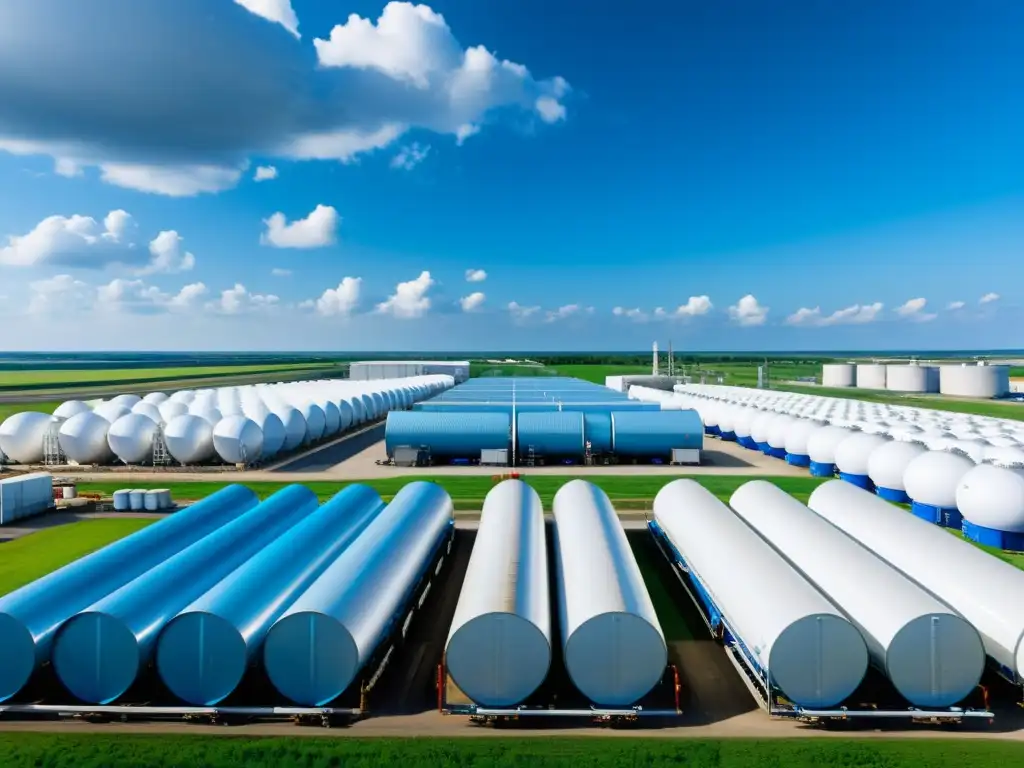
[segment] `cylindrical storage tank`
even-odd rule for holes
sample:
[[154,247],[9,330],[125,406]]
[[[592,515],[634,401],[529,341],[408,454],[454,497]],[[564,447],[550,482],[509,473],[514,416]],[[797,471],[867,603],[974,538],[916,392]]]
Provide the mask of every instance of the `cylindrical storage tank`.
[[212,458],[214,454],[213,426],[200,416],[185,414],[174,418],[164,427],[164,440],[168,451],[173,458],[183,465],[199,463]]
[[786,438],[789,430],[796,420],[795,417],[785,414],[780,414],[769,423],[768,436],[769,455],[776,458],[785,459],[786,453]]
[[864,363],[856,365],[856,374],[855,378],[857,387],[867,389],[882,390],[886,388],[886,366],[881,364],[873,364]]
[[611,453],[612,447],[611,416],[609,412],[583,412],[585,438],[591,445],[591,453],[596,454],[604,454]]
[[[868,651],[860,632],[814,586],[724,504],[694,480],[684,479],[671,482],[657,494],[654,503],[655,521],[685,565],[715,629],[724,620],[761,676],[770,674],[772,684],[797,705],[810,708],[834,707],[855,692],[867,671]],[[737,578],[737,564],[742,564],[743,571],[757,577]]]
[[945,395],[975,398],[992,398],[1004,396],[1009,393],[1009,367],[1001,365],[941,365],[939,369],[940,392]]
[[52,663],[60,680],[71,693],[84,702],[106,704],[123,695],[135,681],[141,670],[151,661],[159,633],[176,614],[230,573],[315,510],[319,504],[316,495],[305,486],[289,485],[248,511],[72,617],[58,630],[54,643]]
[[115,491],[112,496],[113,506],[114,510],[121,512],[130,510],[130,490],[123,489]]
[[285,427],[279,416],[268,411],[253,420],[260,429],[263,436],[263,443],[261,451],[261,458],[270,458],[276,455],[283,447],[286,437]]
[[145,501],[146,489],[133,489],[129,491],[129,509],[132,511],[141,511],[145,509]]
[[460,413],[417,411],[394,411],[387,415],[385,430],[385,446],[388,457],[393,457],[395,448],[401,446],[426,447],[434,457],[479,458],[480,451],[491,449],[509,449],[511,417],[504,413]]
[[264,668],[272,684],[282,695],[303,706],[322,706],[338,697],[348,688],[377,648],[403,620],[411,594],[431,566],[433,558],[451,534],[455,514],[450,496],[434,483],[417,481],[405,485],[387,506],[270,628],[263,649]]
[[1024,551],[1024,467],[1001,467],[989,464],[979,464],[963,475],[956,492],[957,507],[963,518],[962,530],[965,536],[982,544],[1012,551]]
[[160,492],[157,490],[146,490],[144,497],[144,509],[147,511],[158,511],[160,508]]
[[849,363],[843,363],[839,364],[824,364],[822,368],[822,386],[835,388],[844,387],[851,387],[855,386],[856,380],[856,370],[854,365]]
[[718,432],[720,439],[724,441],[732,442],[736,441],[736,436],[734,430],[734,421],[736,414],[736,406],[730,403],[722,402],[717,408]]
[[284,612],[356,538],[385,506],[377,492],[367,486],[357,484],[349,486],[219,582],[170,621],[159,637],[156,658],[158,672],[170,691],[187,703],[196,706],[214,706],[224,699],[240,684],[247,669],[258,658],[269,628]]
[[258,500],[253,492],[241,485],[230,485],[164,519],[82,558],[0,598],[0,666],[0,701],[10,698],[26,684],[35,668],[49,660],[54,632],[69,618],[255,506]]
[[911,501],[911,512],[922,519],[957,530],[962,529],[962,517],[957,509],[956,496],[957,489],[963,476],[976,466],[969,458],[959,453],[947,451],[928,451],[911,460],[904,470],[903,483],[907,495]]
[[127,464],[140,464],[152,459],[154,439],[159,425],[146,416],[138,413],[131,413],[122,417],[112,424],[107,433],[107,439],[109,447],[116,457]]
[[478,531],[446,644],[445,665],[454,682],[471,701],[483,706],[500,707],[519,705],[542,684],[547,675],[552,658],[549,587],[544,515],[539,495],[523,481],[513,479],[504,481],[493,488],[485,498]]
[[173,419],[179,416],[184,415],[189,413],[189,409],[187,405],[181,402],[173,400],[167,400],[157,406],[161,416],[161,420],[165,423],[169,423]]
[[746,407],[738,407],[735,411],[733,421],[733,431],[736,437],[736,442],[746,448],[753,450],[757,450],[757,445],[752,436],[752,423],[759,416],[761,412],[754,408]]
[[339,420],[339,431],[343,431],[351,428],[354,424],[354,413],[351,403],[343,399],[338,402]]
[[113,456],[107,438],[111,423],[101,416],[93,412],[84,412],[61,423],[58,435],[58,441],[61,449],[70,461],[80,464],[107,464]]
[[174,505],[171,490],[169,489],[159,489],[160,499],[160,509],[163,510],[171,509]]
[[911,499],[905,490],[904,473],[913,460],[929,451],[923,444],[917,442],[889,441],[879,447],[870,454],[868,462],[868,476],[878,495],[886,500],[898,503],[909,503]]
[[886,366],[886,388],[891,391],[914,393],[926,393],[931,391],[936,377],[932,367],[912,364],[911,365],[891,364]]
[[576,411],[527,412],[517,413],[517,449],[521,454],[533,448],[535,455],[556,457],[577,458],[583,457],[585,448],[584,425],[583,414]]
[[977,686],[985,666],[985,649],[976,629],[904,575],[770,482],[755,480],[744,484],[732,495],[729,506],[826,597],[839,607],[861,632],[874,665],[886,675],[899,693],[913,705],[924,707],[949,707],[963,700]]
[[908,513],[870,493],[846,483],[831,481],[821,485],[810,495],[808,507],[885,560],[961,615],[977,629],[982,636],[987,654],[1012,673],[1024,675],[1024,602],[1019,598],[1024,592],[1024,572],[928,522]]
[[884,436],[859,432],[850,435],[835,447],[835,464],[841,479],[863,488],[872,488],[868,467],[871,454],[889,441]]
[[[557,597],[564,663],[570,678],[579,691],[593,703],[602,706],[628,706],[639,700],[657,685],[667,666],[666,642],[645,584],[619,519],[606,494],[594,485],[583,480],[574,480],[563,485],[554,498]],[[655,412],[661,414],[681,412]]]
[[44,444],[46,436],[55,418],[45,413],[31,412],[14,413],[0,424],[0,452],[13,461],[24,464],[42,463],[44,457]]
[[68,486],[63,486],[61,490],[63,499],[73,499],[77,497],[77,490],[76,486],[72,485],[66,485]]
[[53,415],[58,418],[63,419],[67,419],[84,412],[88,412],[92,410],[87,403],[77,400],[70,400],[62,403],[54,410]]
[[773,411],[759,411],[758,415],[752,420],[751,427],[751,437],[757,449],[766,454],[770,453],[769,436],[773,423],[778,414]]
[[289,406],[282,406],[272,411],[283,421],[285,432],[285,439],[280,451],[289,452],[302,445],[306,437],[307,427],[304,417],[298,410]]
[[672,449],[703,449],[704,427],[697,412],[691,409],[674,411],[612,411],[611,416],[612,438],[612,451],[619,456],[652,457],[671,457]]
[[216,453],[227,464],[246,464],[256,461],[261,457],[263,444],[263,435],[258,425],[250,419],[240,415],[236,415],[223,418],[213,429],[213,442]]
[[812,435],[824,426],[822,422],[799,418],[790,423],[785,432],[784,437],[785,461],[791,465],[801,467],[810,467],[809,442]]

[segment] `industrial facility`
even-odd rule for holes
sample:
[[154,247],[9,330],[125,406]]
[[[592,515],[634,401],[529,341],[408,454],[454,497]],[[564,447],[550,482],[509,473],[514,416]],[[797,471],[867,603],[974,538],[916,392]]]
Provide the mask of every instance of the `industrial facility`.
[[1006,365],[990,365],[980,362],[975,365],[946,363],[925,364],[913,361],[909,363],[834,363],[822,365],[821,385],[830,388],[854,387],[863,389],[910,393],[935,393],[955,397],[987,399],[1003,397],[1010,393],[1010,368]]
[[414,405],[411,411],[388,413],[385,437],[388,458],[398,466],[450,463],[526,466],[545,464],[650,463],[698,464],[703,446],[703,426],[697,413],[690,409],[666,409],[656,403],[639,402],[618,391],[578,379],[559,377],[528,378],[491,377],[471,380]]
[[350,363],[349,378],[354,381],[369,381],[442,375],[452,377],[455,383],[464,383],[470,376],[470,361],[359,361]]

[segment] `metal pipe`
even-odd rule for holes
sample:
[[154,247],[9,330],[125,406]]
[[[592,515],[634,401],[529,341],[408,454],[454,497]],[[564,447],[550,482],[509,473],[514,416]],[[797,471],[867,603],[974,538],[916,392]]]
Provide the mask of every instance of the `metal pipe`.
[[34,705],[0,705],[0,714],[9,713],[25,714],[36,713],[100,714],[173,715],[246,715],[259,716],[282,715],[358,715],[363,714],[362,710],[351,708],[258,707],[179,707],[99,705],[95,706],[77,705]]
[[652,717],[678,716],[682,713],[675,710],[665,709],[645,710],[641,708],[631,709],[543,709],[509,708],[505,709],[477,708],[467,709],[466,714],[481,716],[512,716],[517,717],[532,716],[555,717],[614,717],[618,716],[627,717],[637,716]]
[[891,718],[895,717],[912,718],[953,719],[958,720],[964,718],[994,718],[994,713],[984,710],[959,710],[955,709],[939,711],[925,710],[851,710],[843,708],[832,710],[807,710],[799,708],[789,709],[772,708],[769,713],[774,716],[805,717],[871,718]]

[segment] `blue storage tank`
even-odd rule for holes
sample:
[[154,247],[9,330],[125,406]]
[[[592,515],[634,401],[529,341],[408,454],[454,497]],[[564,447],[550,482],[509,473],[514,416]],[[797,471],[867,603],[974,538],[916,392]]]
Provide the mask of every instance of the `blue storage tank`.
[[610,453],[612,448],[611,412],[583,412],[585,439],[591,442],[591,452],[595,454]]
[[158,672],[170,691],[189,704],[196,706],[214,706],[231,694],[241,682],[246,670],[257,658],[270,627],[356,538],[385,507],[378,492],[367,486],[355,483],[349,486],[234,571],[180,613],[168,624],[159,637],[156,658]]
[[673,448],[702,450],[704,433],[702,420],[695,410],[680,410],[660,411],[654,412],[615,411],[611,415],[612,439],[612,449],[615,455],[645,457],[670,456]]
[[318,499],[312,491],[301,485],[290,485],[248,511],[69,619],[58,632],[54,641],[52,663],[59,679],[74,696],[87,703],[107,704],[124,694],[151,660],[159,632],[180,611],[243,563],[318,508]]
[[582,458],[585,452],[584,441],[584,418],[582,413],[577,411],[555,411],[551,412],[522,412],[517,415],[517,450],[521,453],[528,451],[532,447],[535,454],[541,456],[574,457]]
[[0,599],[0,702],[14,696],[27,683],[36,667],[49,660],[54,633],[71,617],[222,526],[236,519],[258,504],[258,496],[245,486],[233,484],[135,533],[65,566],[7,595]]
[[393,457],[395,448],[401,446],[426,447],[433,456],[464,458],[478,458],[481,451],[491,449],[509,449],[511,440],[511,417],[505,413],[396,411],[388,414],[385,430],[385,446],[388,457]]

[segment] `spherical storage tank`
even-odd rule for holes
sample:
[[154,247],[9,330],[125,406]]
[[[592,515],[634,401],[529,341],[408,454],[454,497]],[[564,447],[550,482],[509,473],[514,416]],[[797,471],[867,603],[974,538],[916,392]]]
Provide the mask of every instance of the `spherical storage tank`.
[[484,706],[501,707],[520,704],[542,684],[547,675],[552,656],[551,644],[550,605],[544,514],[539,494],[524,482],[514,479],[504,481],[493,488],[485,498],[478,531],[446,644],[445,665],[454,682],[471,701]]
[[891,391],[917,393],[938,392],[938,369],[932,366],[923,366],[914,364],[906,365],[891,364],[886,366],[886,388]]
[[582,458],[585,450],[584,424],[583,413],[576,411],[550,411],[548,412],[521,412],[517,414],[517,446],[520,453],[526,452],[532,449],[537,456]]
[[156,424],[161,424],[166,422],[158,406],[148,402],[142,401],[132,408],[132,413],[142,415],[150,419]]
[[63,419],[68,419],[83,412],[87,412],[92,410],[88,404],[79,400],[70,400],[62,403],[54,410],[53,415],[58,418]]
[[944,365],[939,367],[939,391],[944,395],[978,398],[993,398],[1003,396],[1009,392],[1009,367],[1000,365],[978,365],[974,366],[960,365]]
[[122,402],[116,402],[113,400],[99,403],[92,411],[92,413],[105,419],[111,424],[123,416],[131,412],[131,408]]
[[905,489],[904,476],[906,469],[912,461],[928,451],[922,443],[890,440],[871,452],[868,459],[867,474],[879,497],[898,503],[907,503],[911,500]]
[[[737,515],[697,482],[687,479],[670,482],[657,495],[654,502],[655,522],[684,562],[713,626],[718,629],[723,621],[740,642],[749,662],[790,700],[802,707],[818,708],[835,706],[850,696],[863,680],[868,664],[868,652],[861,634],[816,588]],[[739,563],[750,578],[737,578],[737,567]]]
[[755,418],[757,418],[761,412],[754,408],[740,406],[736,408],[733,423],[733,430],[737,442],[744,447],[753,450],[757,450],[758,446],[752,436],[752,424]]
[[58,441],[61,449],[70,461],[80,464],[104,464],[113,456],[107,440],[111,422],[94,412],[83,412],[62,423],[58,433]]
[[765,481],[751,481],[741,486],[731,497],[730,506],[828,599],[840,607],[861,632],[874,665],[890,679],[897,691],[913,705],[928,707],[951,706],[963,700],[977,686],[985,666],[985,651],[980,636],[973,626],[892,567],[773,484]]
[[48,414],[36,412],[22,412],[11,415],[0,424],[0,452],[16,462],[24,464],[41,463],[44,458],[44,443],[46,435],[55,419]]
[[903,476],[903,484],[907,495],[911,501],[911,512],[922,519],[958,530],[962,529],[962,518],[957,508],[956,492],[961,480],[965,474],[976,466],[969,458],[958,453],[947,451],[927,451],[912,459],[906,466]]
[[853,387],[856,382],[856,370],[854,364],[844,363],[839,364],[824,364],[822,368],[822,386],[835,388],[844,387]]
[[809,467],[810,463],[809,448],[809,442],[811,435],[824,426],[822,422],[801,418],[793,421],[787,426],[784,435],[785,460],[788,464],[801,467]]
[[886,366],[881,364],[871,364],[864,363],[856,365],[856,386],[859,388],[881,390],[886,388]]
[[667,664],[667,650],[664,636],[641,574],[621,524],[606,494],[594,485],[583,480],[574,480],[564,484],[554,497],[555,541],[559,613],[563,654],[566,670],[574,685],[593,704],[605,706],[628,706],[639,700],[659,683]]
[[179,416],[187,414],[190,412],[189,406],[182,402],[176,400],[168,399],[157,406],[161,416],[161,420],[165,423],[169,423],[173,419]]
[[611,412],[612,449],[615,454],[621,456],[654,457],[670,457],[673,449],[703,449],[703,424],[696,411],[690,409],[674,411],[615,411]]
[[786,439],[790,428],[796,420],[795,417],[785,414],[780,414],[770,421],[768,429],[768,441],[769,450],[768,455],[777,458],[784,459],[786,455]]
[[385,444],[387,455],[393,458],[395,447],[407,446],[428,449],[434,457],[479,458],[481,450],[509,448],[511,436],[511,417],[505,413],[458,413],[418,411],[392,411],[387,416],[385,431]]
[[225,418],[218,422],[213,430],[213,442],[216,453],[227,464],[252,463],[260,458],[263,446],[263,434],[259,427],[252,420],[240,415],[233,415]]
[[886,438],[880,435],[858,432],[850,435],[836,446],[835,453],[835,464],[841,478],[845,481],[864,488],[870,487],[871,483],[868,466],[870,457],[873,452],[888,442]]
[[836,472],[835,460],[838,446],[854,433],[852,430],[833,425],[828,425],[813,431],[808,438],[807,445],[810,475],[817,477],[833,477]]
[[175,460],[184,465],[200,463],[208,460],[214,456],[213,427],[208,421],[197,415],[185,414],[172,419],[164,428],[164,438],[168,451]]
[[956,491],[957,506],[963,518],[962,532],[969,538],[983,544],[1007,550],[1024,551],[1024,468],[979,464],[964,474]]
[[774,420],[779,414],[773,411],[760,411],[751,422],[751,436],[756,448],[766,455],[770,453],[769,436]]
[[107,433],[108,446],[116,457],[127,464],[139,464],[152,459],[154,439],[159,425],[146,416],[136,413],[130,413],[120,418],[111,425]]

